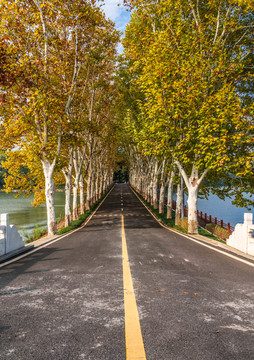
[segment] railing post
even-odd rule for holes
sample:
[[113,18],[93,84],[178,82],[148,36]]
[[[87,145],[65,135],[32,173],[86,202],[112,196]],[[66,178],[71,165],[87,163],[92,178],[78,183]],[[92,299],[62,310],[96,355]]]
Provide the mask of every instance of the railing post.
[[0,215],[0,224],[2,228],[3,226],[2,231],[1,238],[3,242],[2,243],[2,244],[4,248],[3,250],[4,252],[5,255],[7,250],[8,233],[7,235],[8,231],[7,232],[8,228],[8,213],[5,213]]
[[231,226],[229,222],[227,225],[227,229],[231,234]]
[[223,221],[222,219],[220,223],[222,225],[220,225],[223,229]]
[[212,223],[212,217],[213,216],[209,215],[209,223]]
[[215,217],[214,222],[215,220],[215,224],[217,224],[217,217]]

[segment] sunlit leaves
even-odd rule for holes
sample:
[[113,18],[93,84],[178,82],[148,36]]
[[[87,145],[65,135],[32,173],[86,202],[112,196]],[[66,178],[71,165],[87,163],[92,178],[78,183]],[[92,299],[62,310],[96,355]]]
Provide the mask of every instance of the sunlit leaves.
[[227,2],[211,1],[195,3],[191,1],[173,1],[147,2],[133,1],[135,8],[130,24],[128,25],[124,42],[127,56],[133,63],[131,70],[138,75],[132,79],[146,97],[140,106],[144,126],[141,132],[135,134],[138,142],[143,144],[141,148],[150,149],[151,153],[161,145],[161,152],[167,147],[185,166],[195,163],[198,168],[203,169],[207,168],[222,170],[237,168],[241,158],[240,151],[251,158],[252,154],[246,151],[253,125],[246,118],[243,122],[245,106],[243,99],[243,94],[240,89],[247,80],[253,78],[248,66],[251,60],[250,51],[253,38],[253,13],[249,12],[251,2],[232,2],[231,7]]
[[[67,147],[80,146],[85,145],[88,134],[95,137],[103,136],[110,119],[114,95],[113,80],[115,69],[116,48],[119,40],[119,35],[111,21],[107,20],[94,1],[61,1],[57,0],[45,1],[34,0],[26,1],[12,1],[8,0],[0,3],[1,9],[0,32],[0,47],[1,67],[0,72],[1,100],[0,114],[2,121],[1,133],[3,136],[2,147],[6,149],[19,149],[21,155],[17,157],[17,166],[26,161],[31,161],[41,170],[41,161],[49,161],[53,164],[58,161],[57,166],[58,172],[63,164],[61,156],[61,148],[65,154]],[[18,187],[17,183],[8,180],[8,189]],[[19,187],[26,189],[26,185],[21,178],[17,176],[20,181]],[[7,165],[11,167],[14,158],[11,154]],[[36,173],[31,168],[31,176],[37,177]]]

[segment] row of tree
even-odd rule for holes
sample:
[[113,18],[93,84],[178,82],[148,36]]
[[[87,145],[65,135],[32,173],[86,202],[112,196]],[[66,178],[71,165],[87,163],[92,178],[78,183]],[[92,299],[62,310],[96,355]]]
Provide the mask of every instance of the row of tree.
[[[171,217],[172,201],[172,184],[177,186],[177,203],[176,220],[182,216],[182,196],[184,187],[188,194],[188,231],[193,234],[198,232],[197,209],[197,198],[201,188],[205,194],[211,189],[222,196],[235,195],[237,204],[246,205],[247,201],[243,195],[243,191],[254,192],[253,170],[254,166],[253,78],[254,72],[253,42],[254,26],[253,1],[249,0],[131,0],[127,2],[133,11],[131,20],[127,27],[124,42],[125,51],[119,71],[119,86],[121,90],[121,105],[119,116],[124,120],[122,124],[125,130],[123,138],[130,161],[130,182],[157,208],[157,188],[161,186],[160,201],[160,212],[164,209],[164,192],[168,187],[168,217]],[[223,189],[214,185],[223,182]]]
[[[28,194],[35,193],[35,205],[47,201],[48,231],[52,235],[56,230],[56,221],[54,205],[54,186],[65,183],[65,220],[67,225],[78,216],[78,193],[80,197],[80,210],[82,214],[107,189],[112,180],[117,145],[114,118],[114,106],[116,95],[114,80],[116,68],[116,50],[119,40],[119,35],[111,21],[106,19],[104,14],[94,0],[8,0],[0,2],[0,58],[1,62],[0,73],[0,114],[1,148],[7,152],[7,159],[3,166],[9,171],[4,183],[6,191],[17,189]],[[73,192],[73,205],[71,210],[71,192]],[[84,197],[86,191],[86,202]]]
[[[247,205],[243,192],[253,192],[254,149],[253,98],[253,31],[254,23],[253,4],[251,0],[130,0],[126,2],[132,10],[132,18],[127,28],[123,42],[125,50],[118,60],[116,69],[116,49],[119,39],[113,23],[105,18],[104,14],[94,0],[17,0],[0,2],[0,57],[1,61],[0,76],[0,126],[2,146],[8,154],[4,167],[8,172],[6,179],[6,191],[19,188],[21,192],[35,192],[35,205],[46,200],[49,233],[56,232],[56,222],[54,209],[54,185],[65,184],[66,205],[65,210],[66,225],[78,217],[78,193],[81,212],[100,196],[111,182],[118,152],[124,151],[129,163],[131,183],[157,208],[158,204],[157,188],[161,188],[159,200],[160,212],[164,211],[164,192],[168,191],[168,217],[172,217],[172,194],[173,184],[177,189],[176,222],[183,215],[182,200],[184,188],[188,193],[188,218],[189,232],[197,233],[197,197],[201,189],[206,194],[211,190],[222,196],[235,195],[237,204]],[[71,211],[71,192],[73,192],[73,203]],[[218,183],[222,183],[224,188],[218,187]]]

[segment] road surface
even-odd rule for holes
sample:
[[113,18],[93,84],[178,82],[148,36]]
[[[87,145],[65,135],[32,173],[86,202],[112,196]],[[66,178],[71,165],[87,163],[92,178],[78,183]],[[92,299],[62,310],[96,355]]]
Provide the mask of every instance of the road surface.
[[199,360],[254,359],[254,267],[204,246],[181,235],[163,228],[157,223],[125,184],[117,184],[97,212],[85,227],[19,260],[0,268],[0,359],[21,360],[71,359],[100,360],[148,359],[152,360],[191,359]]

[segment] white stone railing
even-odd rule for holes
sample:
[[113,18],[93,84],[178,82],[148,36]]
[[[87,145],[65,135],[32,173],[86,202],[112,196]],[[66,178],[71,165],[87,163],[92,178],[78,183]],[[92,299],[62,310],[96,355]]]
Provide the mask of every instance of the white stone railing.
[[245,253],[250,255],[254,255],[254,238],[253,233],[254,229],[253,218],[253,214],[251,213],[245,213],[244,216],[244,223],[242,224],[237,224],[234,231],[230,236],[227,241],[227,245],[228,245],[237,249]]
[[24,246],[25,244],[15,225],[9,225],[9,219],[8,214],[1,214],[0,217],[0,256],[4,255],[10,252],[18,249]]

